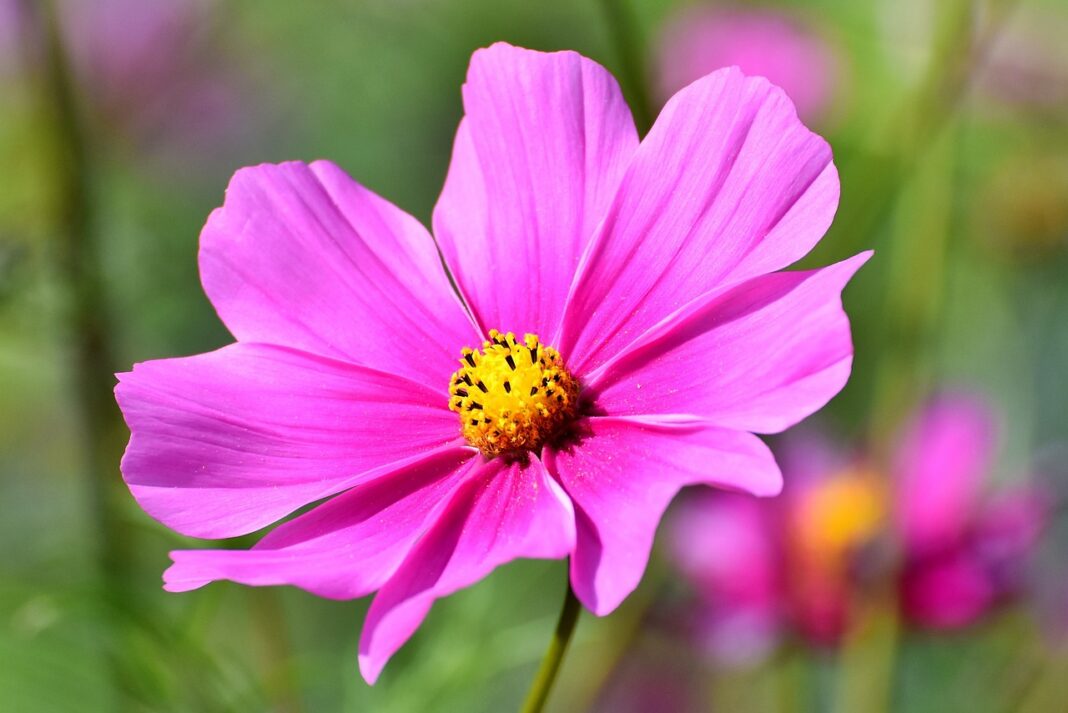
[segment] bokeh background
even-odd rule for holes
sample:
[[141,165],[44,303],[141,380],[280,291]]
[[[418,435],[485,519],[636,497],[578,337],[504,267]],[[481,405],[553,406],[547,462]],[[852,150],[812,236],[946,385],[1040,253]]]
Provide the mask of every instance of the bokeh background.
[[[355,668],[358,631],[368,602],[332,602],[292,589],[253,589],[222,582],[186,595],[165,594],[159,586],[169,549],[198,546],[148,519],[125,492],[117,466],[127,434],[110,397],[114,374],[136,361],[208,351],[231,341],[199,288],[195,259],[199,230],[236,167],[268,161],[324,158],[426,222],[443,179],[461,107],[459,90],[471,51],[500,39],[538,49],[574,49],[599,61],[618,76],[642,124],[674,89],[725,62],[770,75],[793,96],[805,121],[831,141],[842,178],[842,203],[835,225],[806,264],[824,264],[870,247],[877,253],[845,292],[858,352],[852,380],[830,406],[801,426],[863,469],[878,496],[868,518],[864,497],[833,498],[807,522],[842,535],[832,549],[845,608],[839,632],[812,637],[785,593],[776,593],[774,629],[708,632],[727,600],[714,581],[686,569],[675,551],[714,552],[735,540],[671,539],[683,506],[669,515],[645,581],[620,610],[604,620],[585,614],[549,708],[561,711],[972,711],[1044,713],[1068,710],[1068,352],[1068,8],[1062,0],[821,0],[732,4],[660,0],[345,0],[315,3],[261,0],[0,0],[0,650],[0,709],[7,711],[501,711],[517,707],[550,635],[566,577],[562,562],[517,562],[441,603],[372,689]],[[894,534],[895,451],[926,403],[948,391],[982,401],[992,423],[975,510],[995,510],[1007,494],[1027,493],[1026,536],[1011,528],[996,565],[1012,573],[976,611],[933,626],[909,617],[898,584],[910,555]],[[969,595],[949,576],[934,588],[950,609]],[[788,478],[784,499],[800,497]]]

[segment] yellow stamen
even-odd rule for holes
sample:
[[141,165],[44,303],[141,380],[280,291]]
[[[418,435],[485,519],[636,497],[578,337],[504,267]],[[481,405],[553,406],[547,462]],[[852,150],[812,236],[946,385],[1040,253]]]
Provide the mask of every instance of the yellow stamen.
[[560,434],[577,413],[579,385],[567,370],[560,355],[555,349],[542,345],[536,335],[526,334],[520,342],[513,333],[502,334],[496,330],[491,330],[481,350],[466,348],[462,349],[461,368],[451,376],[449,408],[460,415],[462,433],[467,441],[489,457],[524,451],[533,451]]

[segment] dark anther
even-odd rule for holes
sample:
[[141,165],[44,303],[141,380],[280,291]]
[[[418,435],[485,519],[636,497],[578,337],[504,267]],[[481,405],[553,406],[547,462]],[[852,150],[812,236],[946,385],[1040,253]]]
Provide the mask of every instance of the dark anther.
[[482,380],[479,380],[477,383],[478,388],[485,393],[487,393],[488,389]]
[[509,382],[507,381],[506,380],[503,384],[504,388],[507,393],[511,393],[511,387]]
[[471,422],[470,422],[472,426],[477,426],[478,424],[478,419],[471,419]]
[[455,394],[460,397],[465,398],[469,395],[466,389],[456,389]]
[[538,392],[538,388],[536,386],[532,387],[531,386],[530,395],[530,396],[534,396]]
[[469,409],[474,409],[481,410],[483,409],[483,405],[477,402],[472,401],[471,403],[470,401]]
[[532,364],[537,363],[538,359],[538,347],[536,346],[528,350],[530,351],[531,361]]
[[510,368],[513,372],[516,368],[516,366],[514,360],[511,354],[509,354],[506,358],[506,362],[507,362]]
[[469,386],[473,386],[472,378],[468,375],[466,373],[463,377],[463,381]]
[[465,361],[470,365],[468,366],[474,367],[475,363],[473,357],[473,353],[469,353],[464,356]]

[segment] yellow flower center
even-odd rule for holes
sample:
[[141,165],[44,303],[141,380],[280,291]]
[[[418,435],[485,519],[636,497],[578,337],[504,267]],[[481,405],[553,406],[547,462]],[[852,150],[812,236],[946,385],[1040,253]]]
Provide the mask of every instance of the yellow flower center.
[[555,349],[542,345],[536,335],[526,334],[520,342],[513,333],[502,334],[496,330],[489,330],[489,340],[483,342],[481,350],[468,348],[462,349],[461,368],[451,376],[449,408],[460,415],[462,433],[467,441],[488,457],[537,449],[560,434],[577,414],[579,385],[565,367],[561,356]]

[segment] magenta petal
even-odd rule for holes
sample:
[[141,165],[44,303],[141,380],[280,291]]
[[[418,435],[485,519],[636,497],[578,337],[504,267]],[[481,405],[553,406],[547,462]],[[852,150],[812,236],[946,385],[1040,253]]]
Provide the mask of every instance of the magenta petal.
[[841,289],[872,253],[864,253],[832,266],[807,272],[782,272],[751,279],[727,291],[698,300],[649,331],[600,371],[589,377],[587,388],[596,395],[598,407],[610,415],[673,414],[696,416],[727,428],[770,433],[787,428],[826,404],[844,385],[850,374],[853,350],[848,319],[841,305]]
[[588,431],[574,448],[558,452],[545,451],[546,466],[557,476],[575,505],[578,538],[571,562],[571,583],[577,595],[586,607],[600,616],[611,612],[637,585],[646,567],[658,523],[671,500],[684,485],[706,484],[763,495],[775,495],[781,490],[781,477],[771,452],[756,436],[695,421],[662,421],[616,418],[592,418],[587,420]]
[[224,578],[252,586],[292,584],[324,597],[343,599],[361,597],[379,588],[395,571],[435,510],[456,486],[473,451],[467,448],[447,447],[430,457],[359,485],[303,515],[276,528],[251,550],[188,550],[171,552],[174,563],[163,575],[167,591],[187,591]]
[[977,512],[984,477],[993,457],[995,423],[989,408],[976,397],[962,394],[947,394],[935,399],[927,406],[906,433],[896,459],[895,470],[897,481],[897,515],[899,528],[906,545],[916,550],[935,550],[953,544],[963,536]]
[[223,207],[212,213],[201,235],[200,268],[204,288],[225,324],[238,340],[281,344],[387,371],[445,388],[461,347],[480,340],[449,284],[431,236],[415,219],[350,179],[342,170],[329,162],[291,163],[243,168],[231,180]]
[[137,502],[151,515],[182,534],[208,538],[230,537],[257,530],[302,506],[459,440],[455,415],[449,411],[443,393],[396,376],[282,347],[238,343],[204,355],[139,363],[130,373],[120,374],[116,395],[132,435],[120,468]]
[[636,153],[602,227],[583,260],[566,312],[561,337],[556,343],[574,370],[590,371],[675,310],[711,290],[786,267],[807,253],[825,233],[838,206],[839,184],[828,144],[802,125],[785,93],[760,78],[746,78],[735,68],[716,72],[685,88],[670,100]]
[[437,521],[428,529],[390,580],[381,588],[368,613],[361,638],[359,662],[362,674],[372,684],[390,657],[417,629],[435,600],[480,580],[498,566],[517,558],[563,558],[573,549],[575,538],[574,513],[570,501],[536,458],[531,458],[528,464],[475,460],[465,476],[466,480],[443,509]]
[[474,53],[463,92],[465,117],[458,131],[446,184],[434,213],[433,226],[444,255],[482,327],[540,334],[545,340],[555,335],[578,259],[604,214],[639,141],[632,119],[615,80],[603,67],[573,52],[541,53],[500,43]]

